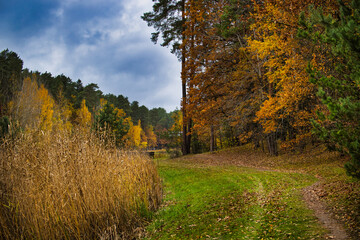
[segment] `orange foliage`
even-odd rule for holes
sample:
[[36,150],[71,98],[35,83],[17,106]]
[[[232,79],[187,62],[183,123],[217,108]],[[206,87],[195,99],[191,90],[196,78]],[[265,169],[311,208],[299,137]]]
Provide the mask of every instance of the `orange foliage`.
[[316,118],[316,111],[318,107],[315,88],[309,81],[309,77],[306,70],[312,51],[311,47],[305,47],[296,37],[299,15],[301,11],[306,11],[309,4],[323,4],[318,1],[295,1],[291,0],[281,1],[268,0],[261,3],[254,3],[255,9],[253,16],[255,20],[251,27],[254,33],[248,39],[249,44],[248,48],[257,58],[263,60],[263,67],[266,71],[264,74],[266,81],[266,98],[256,115],[255,121],[258,121],[264,127],[264,133],[279,132],[282,136],[283,146],[287,147],[295,145],[303,142],[311,136],[310,132],[312,127],[310,120]]
[[209,128],[210,125],[218,125],[220,119],[218,115],[221,111],[223,104],[221,97],[227,89],[221,87],[221,79],[214,74],[214,69],[218,66],[210,67],[222,53],[218,50],[224,46],[217,34],[216,24],[219,24],[225,1],[193,1],[187,1],[185,14],[187,20],[185,29],[185,38],[184,43],[186,51],[186,61],[185,68],[183,72],[186,76],[188,84],[188,112],[194,121],[193,131],[202,131]]
[[309,77],[306,69],[310,60],[314,66],[321,66],[327,60],[318,55],[313,55],[315,49],[311,42],[300,40],[296,37],[299,26],[299,16],[301,12],[308,12],[309,5],[322,6],[325,11],[332,13],[337,8],[336,0],[324,1],[307,0],[303,1],[293,0],[278,1],[274,0],[258,1],[254,0],[244,1],[220,1],[190,0],[186,1],[185,12],[186,17],[183,46],[186,61],[182,73],[188,87],[187,92],[187,117],[193,120],[192,131],[204,135],[208,135],[211,128],[221,132],[223,126],[231,127],[239,142],[247,142],[252,139],[256,144],[266,137],[276,154],[276,141],[280,138],[284,147],[292,147],[306,143],[311,137],[311,127],[310,120],[316,118],[316,112],[320,105],[316,96],[316,89],[309,81]]

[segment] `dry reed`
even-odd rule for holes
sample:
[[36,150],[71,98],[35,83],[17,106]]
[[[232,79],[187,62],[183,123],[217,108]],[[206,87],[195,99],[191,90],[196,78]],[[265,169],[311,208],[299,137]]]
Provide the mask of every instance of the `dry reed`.
[[31,132],[11,140],[4,140],[0,148],[0,234],[5,239],[107,239],[132,238],[135,229],[141,227],[144,221],[151,211],[157,209],[161,200],[161,185],[156,168],[148,156],[138,153],[121,151],[112,146],[108,147],[109,141],[100,140],[92,134],[79,130],[71,134],[63,132],[51,133]]

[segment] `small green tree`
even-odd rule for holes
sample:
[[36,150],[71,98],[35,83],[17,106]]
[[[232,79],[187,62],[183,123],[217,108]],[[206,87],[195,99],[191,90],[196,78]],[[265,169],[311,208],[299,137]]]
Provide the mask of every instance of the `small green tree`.
[[96,115],[95,122],[95,127],[97,131],[105,131],[111,137],[115,138],[116,145],[120,146],[123,145],[123,138],[128,132],[130,128],[131,124],[131,118],[127,117],[125,113],[122,109],[115,108],[113,104],[105,103],[103,107],[98,111],[100,112]]
[[339,1],[340,6],[339,11],[333,16],[324,16],[320,10],[313,9],[309,19],[305,19],[304,13],[301,17],[301,22],[304,27],[299,33],[303,38],[312,38],[318,47],[326,51],[327,61],[325,68],[320,70],[309,67],[309,71],[311,75],[311,81],[319,87],[318,95],[323,103],[326,107],[323,111],[319,113],[319,121],[313,122],[315,132],[323,139],[333,144],[340,151],[349,154],[351,159],[345,166],[348,174],[355,177],[360,178],[360,69],[360,0],[353,0],[349,5],[345,5],[343,1]]

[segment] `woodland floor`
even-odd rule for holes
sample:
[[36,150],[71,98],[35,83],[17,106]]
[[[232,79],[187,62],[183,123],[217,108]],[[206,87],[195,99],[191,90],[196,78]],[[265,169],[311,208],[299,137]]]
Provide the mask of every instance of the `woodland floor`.
[[305,150],[301,153],[288,153],[275,157],[271,157],[260,151],[255,151],[249,146],[242,147],[210,153],[193,155],[172,159],[157,160],[160,175],[163,179],[165,187],[165,203],[162,209],[153,216],[153,220],[146,230],[146,239],[299,239],[360,239],[360,182],[347,176],[343,168],[346,159],[341,158],[335,153],[329,153],[323,148],[314,148]]

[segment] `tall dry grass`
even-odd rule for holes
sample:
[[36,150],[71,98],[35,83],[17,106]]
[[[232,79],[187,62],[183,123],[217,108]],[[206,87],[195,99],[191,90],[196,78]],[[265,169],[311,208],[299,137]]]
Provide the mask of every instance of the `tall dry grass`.
[[1,144],[0,155],[0,234],[5,239],[116,239],[133,237],[134,230],[142,225],[149,213],[158,208],[162,197],[160,180],[155,166],[148,157],[139,153],[119,151],[114,146],[109,147],[109,141],[105,141],[79,130],[71,134],[66,132],[48,133],[34,132],[26,133],[15,139],[5,141]]

